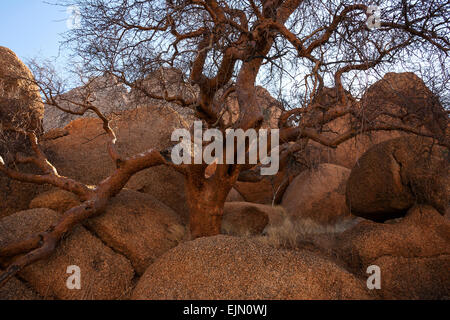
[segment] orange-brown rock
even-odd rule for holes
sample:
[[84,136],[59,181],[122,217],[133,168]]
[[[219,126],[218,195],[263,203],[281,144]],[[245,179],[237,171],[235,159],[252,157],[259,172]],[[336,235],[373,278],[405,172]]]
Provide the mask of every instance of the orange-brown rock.
[[383,221],[404,215],[408,209],[416,203],[427,203],[432,205],[439,211],[444,214],[450,200],[450,190],[449,161],[445,159],[443,150],[439,148],[433,148],[433,142],[427,139],[419,137],[405,137],[387,141],[373,147],[360,158],[359,164],[354,167],[349,178],[346,191],[347,203],[354,215],[377,221]]
[[226,202],[224,208],[224,212],[222,224],[222,233],[230,235],[241,236],[256,235],[261,234],[269,223],[270,222],[275,223],[276,220],[281,218],[283,211],[280,207],[273,207],[269,205],[264,205],[246,202]]
[[[27,284],[13,276],[3,287],[0,288],[0,301],[9,300],[41,300],[42,298],[31,288]],[[0,269],[0,273],[4,270]]]
[[450,274],[450,221],[438,213],[433,207],[425,205],[419,205],[410,209],[405,217],[387,224],[375,223],[367,220],[337,236],[334,249],[339,259],[345,262],[354,272],[365,276],[366,268],[375,264],[381,268],[382,289],[378,290],[381,296],[387,299],[441,299],[449,296],[450,292],[449,282]]
[[383,299],[420,300],[448,300],[450,296],[450,254],[444,254],[432,257],[416,257],[407,258],[399,257],[383,256],[374,261],[373,264],[379,266],[381,271],[381,288],[380,293]]
[[405,217],[393,223],[385,223],[383,224],[365,220],[354,227],[339,235],[337,246],[340,254],[349,265],[356,267],[369,265],[378,258],[384,256],[400,256],[409,258],[414,257],[430,257],[450,253],[450,222],[432,207],[427,205],[419,205],[410,209]]
[[234,188],[232,188],[229,193],[226,200],[228,202],[245,202],[245,200],[239,192]]
[[317,168],[304,171],[294,179],[286,191],[281,205],[285,208],[289,216],[295,220],[309,219],[320,224],[334,224],[340,220],[349,218],[350,213],[345,200],[345,191],[347,180],[350,174],[350,170],[343,167],[331,164],[320,164]]
[[409,72],[404,73],[388,73],[380,80],[367,89],[361,101],[361,105],[368,122],[377,121],[383,121],[389,123],[402,123],[417,128],[422,127],[426,129],[437,137],[444,137],[448,124],[448,118],[439,100],[425,84],[416,74]]
[[[61,174],[89,184],[97,184],[111,174],[115,168],[113,163],[108,155],[106,145],[107,138],[104,134],[101,121],[97,119],[86,118],[73,121],[66,128],[68,135],[52,140],[43,141],[44,149],[50,160],[54,164]],[[185,124],[183,119],[171,108],[155,107],[143,107],[135,110],[125,111],[112,120],[112,126],[116,131],[118,138],[118,147],[121,152],[128,156],[140,153],[151,148],[163,150],[171,145],[171,135],[173,130],[177,128],[183,128]],[[130,189],[148,193],[170,207],[186,220],[188,215],[184,189],[184,177],[170,168],[160,166],[145,170],[132,177],[127,186]]]
[[62,213],[80,204],[79,198],[74,194],[70,192],[64,190],[58,189],[54,189],[40,194],[32,200],[29,206],[30,209],[39,208],[47,208]]
[[180,224],[180,219],[174,211],[150,195],[130,190],[123,189],[116,197],[111,199],[105,211],[102,215],[88,220],[85,225],[107,245],[128,258],[138,274],[142,274],[151,263],[161,255],[175,246],[182,240],[185,234],[185,230],[184,226]]
[[245,299],[367,299],[372,296],[363,282],[341,267],[324,257],[307,251],[293,251],[276,249],[264,244],[256,239],[215,236],[217,237],[201,238],[181,245],[171,250],[150,266],[140,279],[131,298],[140,300],[179,299],[214,299],[236,300]]
[[[14,162],[14,155],[18,152],[26,153],[30,151],[30,146],[27,138],[23,135],[14,132],[3,130],[4,126],[10,126],[22,129],[26,131],[34,131],[39,135],[42,131],[42,121],[44,110],[44,106],[41,99],[38,86],[34,82],[34,78],[31,72],[19,58],[10,49],[0,46],[0,155],[8,165]],[[27,184],[11,180],[0,173],[0,218],[8,215],[16,211],[27,209],[29,203],[38,192],[42,191],[42,188]],[[18,165],[23,170],[29,171],[33,169],[27,165]]]
[[245,201],[262,204],[278,204],[280,203],[284,193],[289,184],[294,178],[297,173],[296,169],[291,171],[288,167],[283,170],[280,170],[275,176],[265,176],[261,181],[255,182],[242,182],[238,181],[233,187],[241,194]]
[[[41,296],[62,299],[118,299],[124,297],[132,285],[132,280],[134,276],[134,272],[130,262],[124,257],[103,244],[99,239],[95,237],[82,226],[78,226],[70,232],[65,239],[61,241],[55,252],[48,258],[37,262],[25,268],[18,275],[27,281]],[[16,213],[0,220],[0,247],[16,242],[37,233],[43,232],[47,230],[60,219],[61,215],[55,211],[40,208]],[[69,290],[66,284],[70,274],[66,274],[69,266],[79,266],[81,273],[81,290]]]
[[[39,194],[43,192],[48,189],[46,186],[41,186],[29,183],[23,183],[9,178],[0,173],[0,218],[2,218],[19,211],[28,209],[31,201]],[[30,168],[27,164],[26,166],[19,166],[21,170],[23,170],[26,172],[34,172],[34,170]]]
[[[441,139],[450,139],[450,127],[448,123],[448,117],[438,99],[418,76],[413,73],[387,73],[383,78],[368,88],[360,101],[357,101],[348,94],[347,100],[353,103],[356,112],[363,117],[363,121],[368,125],[387,124],[397,124],[406,125],[418,129],[426,130]],[[342,143],[335,149],[324,147],[315,142],[310,142],[308,147],[314,149],[312,153],[313,159],[302,159],[315,163],[327,162],[337,164],[351,169],[362,155],[371,147],[384,141],[409,135],[403,131],[378,131],[365,133]],[[319,128],[330,139],[346,132],[356,125],[361,121],[347,114]],[[310,116],[317,120],[323,111],[335,108],[338,103],[336,88],[324,88],[315,101],[319,110],[314,110]]]
[[[63,99],[74,101],[83,101],[85,96],[89,95],[90,99],[103,115],[109,117],[113,114],[130,109],[134,109],[137,105],[129,103],[128,94],[127,90],[124,85],[120,83],[116,77],[109,75],[90,79],[84,86],[73,89],[59,97],[56,97],[56,101],[64,108],[72,110],[76,110],[73,105]],[[53,106],[46,105],[43,121],[44,130],[53,134],[66,126],[72,121],[77,119],[81,116],[71,114],[63,111]],[[94,112],[89,111],[83,115],[83,117],[98,118]]]
[[[0,122],[4,125],[9,125],[29,131],[34,131],[40,134],[42,130],[42,121],[44,110],[44,106],[41,99],[39,89],[30,70],[25,65],[10,49],[0,46]],[[18,145],[25,140],[25,137],[15,134],[4,133],[0,127],[0,154],[7,159],[6,152],[12,152],[23,151],[23,146]]]

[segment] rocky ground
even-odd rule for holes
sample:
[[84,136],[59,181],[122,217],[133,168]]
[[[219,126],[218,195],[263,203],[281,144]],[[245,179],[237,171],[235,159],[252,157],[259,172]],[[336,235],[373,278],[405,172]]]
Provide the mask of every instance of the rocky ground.
[[[148,169],[134,176],[123,191],[110,202],[104,214],[88,220],[69,234],[51,257],[27,267],[0,289],[0,299],[335,299],[450,299],[450,185],[448,152],[428,140],[396,131],[381,131],[351,139],[332,151],[310,142],[307,158],[300,159],[295,169],[282,170],[277,176],[255,183],[237,183],[229,194],[225,208],[222,235],[189,241],[187,221],[188,217],[183,176],[163,166]],[[37,104],[32,108],[33,120],[42,116],[45,132],[42,139],[43,150],[61,174],[94,186],[115,170],[106,151],[101,121],[92,117],[62,117],[59,111]],[[194,116],[171,105],[162,105],[155,101],[142,101],[111,78],[94,81],[94,88],[104,112],[112,118],[112,124],[119,138],[119,150],[131,155],[152,148],[166,148],[173,129],[188,126]],[[72,193],[51,188],[20,183],[0,175],[0,247],[32,234],[46,230],[68,209],[81,201]],[[428,119],[426,124],[431,131],[449,132],[449,123],[434,115],[440,110],[423,82],[413,74],[396,74],[390,73],[367,90],[362,100],[368,109],[378,112],[391,121],[382,111],[414,113]],[[273,127],[281,112],[279,103],[262,88],[258,88],[261,106],[266,112],[265,127]],[[0,121],[10,123],[3,98],[20,102],[24,94],[10,92],[5,82],[0,82]],[[81,290],[67,289],[67,266],[78,265],[83,273]],[[367,268],[373,264],[381,268],[381,290],[369,290]],[[344,132],[352,119],[348,118],[330,124],[330,136]],[[161,75],[178,78],[176,69],[150,76],[146,80],[151,87],[162,82]],[[0,62],[7,58],[28,71],[8,49],[0,48]],[[232,122],[240,110],[231,96],[228,116]],[[406,103],[398,99],[390,90],[403,91],[413,99]],[[180,84],[169,89],[195,94],[180,78]],[[333,95],[324,96],[323,105],[333,105]],[[9,71],[0,63],[0,77]],[[14,87],[30,90],[25,82]],[[78,88],[68,94],[75,95],[86,88]],[[414,125],[414,116],[403,120]],[[428,108],[415,108],[424,104]]]

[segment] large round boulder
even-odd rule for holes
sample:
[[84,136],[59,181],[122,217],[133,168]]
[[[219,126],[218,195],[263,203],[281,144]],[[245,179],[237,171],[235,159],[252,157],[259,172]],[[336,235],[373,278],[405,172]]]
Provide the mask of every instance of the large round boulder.
[[[4,130],[5,127],[12,127],[35,132],[39,135],[42,131],[42,127],[41,123],[43,118],[44,108],[39,92],[39,88],[35,83],[32,73],[18,57],[10,49],[0,46],[0,156],[4,159],[5,163],[11,165],[14,161],[14,157],[17,152],[28,153],[30,150],[30,145],[26,136],[15,132]],[[27,209],[29,203],[41,188],[33,188],[31,184],[27,184],[12,180],[0,173],[0,217],[8,215],[16,211]],[[33,170],[27,165],[19,165],[21,170]]]
[[409,210],[405,217],[397,220],[393,220],[383,224],[373,222],[368,220],[364,220],[354,227],[337,236],[337,244],[336,246],[340,256],[348,263],[351,268],[357,268],[361,266],[368,266],[377,259],[383,256],[399,256],[408,258],[417,257],[431,257],[443,254],[450,254],[450,221],[441,215],[432,207],[428,205],[417,205]]
[[293,219],[309,219],[321,224],[333,224],[350,216],[349,211],[345,199],[345,191],[347,180],[350,174],[350,170],[343,167],[331,164],[321,164],[315,169],[304,171],[294,179],[287,189],[283,198],[282,205]]
[[[38,87],[31,72],[19,58],[12,51],[7,48],[0,46],[0,123],[22,129],[26,131],[34,131],[40,134],[42,129],[42,121],[44,110],[44,106],[41,99]],[[9,134],[2,131],[0,126],[0,154],[5,155],[5,151],[17,151],[13,147],[20,147],[18,142],[14,143],[16,134]]]
[[438,98],[415,73],[407,72],[405,73],[388,73],[380,80],[368,88],[361,100],[361,107],[368,122],[380,122],[396,124],[404,124],[414,128],[422,128],[427,130],[435,136],[443,138],[448,128],[448,117]]
[[402,216],[416,203],[427,203],[432,205],[444,215],[450,199],[449,161],[446,154],[447,150],[435,146],[433,141],[420,137],[403,137],[384,142],[373,147],[362,156],[351,172],[346,189],[346,195],[347,203],[353,214],[358,216],[376,221],[382,221]]
[[366,299],[371,296],[363,282],[341,267],[322,256],[306,251],[292,251],[275,249],[255,239],[243,238],[236,238],[224,236],[203,238],[183,244],[171,250],[149,267],[138,283],[131,298],[140,300],[179,299],[195,300],[210,299],[240,300],[245,299]]

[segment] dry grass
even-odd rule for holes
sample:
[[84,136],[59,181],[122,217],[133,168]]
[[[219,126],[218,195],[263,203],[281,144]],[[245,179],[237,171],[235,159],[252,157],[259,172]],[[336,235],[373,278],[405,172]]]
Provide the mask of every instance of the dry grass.
[[295,220],[288,216],[285,210],[280,207],[280,211],[283,215],[277,223],[269,224],[264,231],[264,236],[260,239],[273,247],[294,249],[302,246],[306,243],[315,243],[318,238],[324,239],[328,235],[331,239],[337,234],[341,233],[349,229],[358,223],[360,219],[345,219],[333,224],[326,225],[318,223],[311,219],[297,219]]
[[169,240],[177,242],[177,243],[182,242],[186,235],[186,228],[183,226],[179,224],[173,224],[169,226],[168,227],[168,238]]

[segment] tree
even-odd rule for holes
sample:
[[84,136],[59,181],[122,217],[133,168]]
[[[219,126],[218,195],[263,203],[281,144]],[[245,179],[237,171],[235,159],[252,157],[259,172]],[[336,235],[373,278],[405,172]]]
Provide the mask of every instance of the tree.
[[[263,115],[256,102],[255,86],[258,82],[278,93],[285,106],[279,124],[281,145],[279,149],[281,166],[294,153],[299,152],[310,140],[332,148],[364,132],[384,130],[397,130],[433,138],[441,145],[449,147],[445,134],[397,123],[384,123],[377,118],[367,121],[358,100],[350,97],[363,91],[369,77],[373,79],[387,67],[420,72],[428,84],[434,83],[444,99],[448,93],[448,74],[446,67],[450,45],[449,4],[445,1],[391,1],[378,7],[382,16],[367,1],[277,0],[246,1],[192,0],[141,1],[133,0],[76,0],[64,4],[78,6],[82,24],[67,34],[66,44],[75,51],[80,73],[89,78],[105,74],[116,76],[122,83],[140,92],[148,98],[166,101],[194,110],[196,117],[202,121],[205,128],[215,128],[225,135],[227,129],[261,129]],[[34,164],[44,172],[38,175],[19,172],[7,163],[0,161],[0,171],[13,179],[40,184],[50,184],[77,194],[83,202],[80,206],[70,209],[52,230],[0,249],[0,257],[9,258],[23,255],[13,261],[0,279],[0,284],[25,266],[51,254],[62,237],[78,223],[103,211],[110,198],[116,196],[134,174],[149,167],[163,165],[171,167],[185,175],[187,199],[190,212],[190,229],[192,238],[219,234],[224,203],[229,192],[238,179],[244,181],[259,181],[258,169],[263,165],[241,164],[217,164],[213,176],[204,175],[210,164],[177,165],[171,161],[170,150],[150,150],[142,154],[127,158],[121,155],[116,148],[116,137],[107,119],[90,99],[89,90],[77,101],[65,99],[63,95],[64,87],[48,66],[36,66],[33,71],[47,103],[67,112],[81,115],[89,111],[95,112],[103,122],[105,133],[109,135],[108,153],[116,165],[115,172],[93,189],[81,183],[59,175],[39,147],[38,136],[33,132],[25,132],[19,128],[8,128],[28,135],[34,152],[32,157],[15,157],[17,162]],[[145,87],[145,76],[162,67],[174,67],[182,70],[188,83],[197,90],[195,95],[169,95],[168,89],[156,94]],[[331,139],[321,130],[327,123],[348,115],[355,119],[349,131]],[[239,104],[239,119],[233,123],[224,122],[225,100],[232,94],[236,96]],[[319,99],[329,86],[336,95],[332,108],[320,109]],[[448,122],[448,115],[437,112],[433,117],[444,117]],[[64,107],[61,101],[71,104],[72,108]]]

